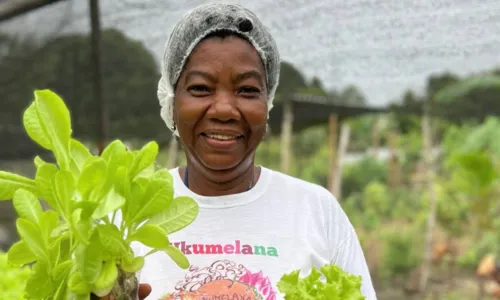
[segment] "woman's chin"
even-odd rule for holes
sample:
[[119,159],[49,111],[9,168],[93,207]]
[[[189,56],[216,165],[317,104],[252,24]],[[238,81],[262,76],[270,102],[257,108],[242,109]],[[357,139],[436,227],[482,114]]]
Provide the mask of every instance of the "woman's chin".
[[240,159],[233,157],[229,157],[226,155],[211,155],[207,157],[200,157],[200,159],[204,166],[209,169],[213,171],[224,171],[233,169],[238,166],[241,162],[241,159]]

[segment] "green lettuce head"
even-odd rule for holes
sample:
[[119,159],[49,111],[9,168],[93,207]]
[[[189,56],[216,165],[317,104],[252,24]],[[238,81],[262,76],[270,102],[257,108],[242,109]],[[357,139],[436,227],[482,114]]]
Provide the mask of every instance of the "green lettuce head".
[[361,277],[352,275],[333,264],[324,266],[318,270],[314,266],[309,276],[302,278],[299,277],[300,271],[296,271],[283,275],[277,286],[279,290],[284,296],[284,300],[364,300],[365,298],[361,292]]

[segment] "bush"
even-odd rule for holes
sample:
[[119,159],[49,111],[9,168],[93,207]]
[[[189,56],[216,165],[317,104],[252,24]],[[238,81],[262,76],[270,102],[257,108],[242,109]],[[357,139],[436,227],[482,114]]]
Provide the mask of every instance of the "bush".
[[358,162],[349,165],[345,167],[342,182],[342,196],[345,198],[364,189],[368,184],[375,181],[384,183],[387,182],[387,163],[382,161],[378,161],[370,157],[366,157]]
[[389,215],[393,219],[406,220],[404,221],[413,222],[417,218],[419,214],[425,213],[426,215],[427,211],[426,206],[422,203],[421,198],[421,194],[417,193],[416,192],[405,187],[398,187],[400,188],[390,189]]
[[[316,154],[306,161],[296,170],[295,174],[300,178],[304,180],[318,184],[324,187],[328,187],[328,180],[329,174],[330,164],[328,163],[330,159],[330,150],[327,145],[317,149]],[[342,198],[345,198],[345,195],[342,195]]]
[[366,185],[363,191],[363,195],[364,201],[363,200],[364,209],[366,213],[371,214],[385,218],[389,216],[392,208],[391,199],[388,187],[380,182],[373,181]]
[[420,250],[417,245],[421,245],[421,242],[414,240],[419,236],[414,229],[402,229],[401,226],[394,226],[394,228],[387,231],[382,234],[383,244],[382,264],[383,268],[383,277],[390,278],[400,275],[406,274],[411,270],[417,267],[420,263],[421,259]]
[[496,232],[485,232],[479,240],[473,244],[473,247],[471,247],[464,253],[457,258],[457,265],[463,268],[472,270],[476,268],[480,260],[486,255],[492,253],[496,254],[500,254],[500,235]]

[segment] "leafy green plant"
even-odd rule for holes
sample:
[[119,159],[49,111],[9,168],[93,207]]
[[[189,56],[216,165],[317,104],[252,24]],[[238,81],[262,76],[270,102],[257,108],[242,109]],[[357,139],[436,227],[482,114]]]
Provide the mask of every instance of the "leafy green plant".
[[342,193],[343,197],[347,197],[351,195],[355,194],[361,190],[365,189],[366,186],[372,182],[387,182],[388,176],[387,178],[388,172],[387,163],[374,159],[371,157],[366,157],[359,161],[345,166],[342,181]]
[[[21,239],[11,247],[8,253],[8,263],[20,266],[33,263],[32,272],[26,284],[25,294],[28,299],[74,300],[89,299],[92,293],[100,297],[110,294],[117,300],[137,298],[138,283],[135,275],[142,267],[146,256],[159,251],[165,252],[182,268],[187,268],[190,264],[182,252],[170,244],[167,235],[183,228],[192,222],[197,216],[199,208],[193,199],[186,197],[174,198],[172,177],[167,169],[155,169],[155,160],[158,153],[158,145],[152,141],[137,151],[129,151],[121,141],[117,140],[108,145],[101,155],[95,156],[80,142],[72,137],[70,114],[63,100],[49,90],[38,90],[32,103],[23,114],[24,127],[30,138],[54,154],[57,163],[46,162],[37,156],[34,161],[37,169],[34,180],[16,174],[0,171],[0,199],[7,200],[12,199],[14,207],[19,216],[15,223]],[[135,241],[153,249],[143,256],[136,256],[130,246]],[[50,209],[44,211],[39,198],[49,205]]]
[[30,267],[25,267],[21,268],[12,266],[8,264],[7,253],[0,253],[0,299],[19,300],[24,300],[24,290],[26,283],[31,271]]
[[497,170],[498,163],[495,157],[486,152],[471,152],[464,154],[453,154],[449,160],[451,166],[450,170],[453,171],[450,184],[455,187],[461,193],[455,193],[466,197],[470,203],[470,214],[474,223],[482,228],[491,230],[496,216],[494,209],[494,204],[499,195],[498,184],[500,176]]
[[288,274],[283,275],[277,286],[280,291],[284,296],[284,300],[361,300],[365,299],[361,292],[361,285],[362,281],[360,276],[355,276],[335,265],[332,264],[321,267],[319,270],[313,267],[311,272],[307,277],[301,278],[299,269]]
[[471,246],[466,249],[466,251],[457,257],[457,265],[465,269],[474,270],[476,269],[479,261],[485,256],[489,254],[500,254],[500,236],[498,232],[492,231],[483,231],[481,235],[477,238],[471,241]]
[[418,236],[417,233],[419,227],[411,228],[405,228],[400,225],[397,227],[395,226],[382,233],[381,239],[384,243],[381,263],[384,267],[382,275],[386,278],[394,278],[394,277],[406,274],[418,266],[421,261],[420,254],[421,252],[417,245],[423,244],[416,240]]

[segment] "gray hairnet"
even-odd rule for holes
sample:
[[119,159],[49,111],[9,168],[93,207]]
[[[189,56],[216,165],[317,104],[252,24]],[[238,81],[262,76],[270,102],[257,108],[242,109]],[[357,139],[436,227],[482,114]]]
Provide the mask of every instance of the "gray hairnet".
[[271,109],[273,100],[279,80],[280,66],[280,58],[276,42],[254,13],[240,5],[222,4],[210,4],[197,7],[182,18],[172,31],[166,45],[161,67],[161,78],[159,82],[157,94],[161,105],[161,116],[168,127],[178,136],[173,117],[174,88],[179,78],[187,59],[197,44],[209,35],[218,31],[230,31],[248,40],[258,52],[263,62],[265,68],[268,91],[268,114]]

